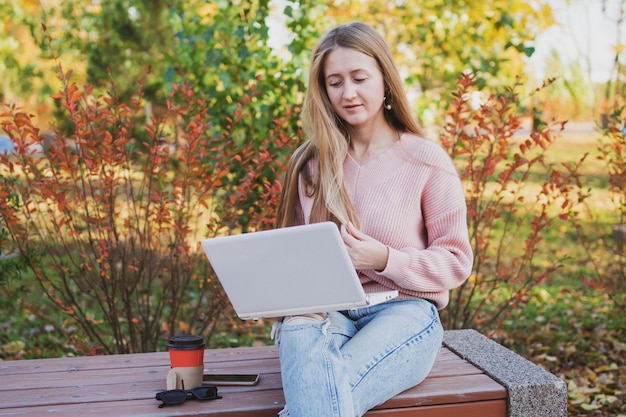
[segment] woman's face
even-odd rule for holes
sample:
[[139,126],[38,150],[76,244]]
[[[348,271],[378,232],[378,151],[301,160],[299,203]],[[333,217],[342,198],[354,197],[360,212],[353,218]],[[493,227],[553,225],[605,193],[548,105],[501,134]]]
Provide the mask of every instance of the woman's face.
[[383,106],[385,86],[382,73],[375,59],[352,48],[339,47],[328,54],[324,63],[324,75],[327,94],[336,113],[348,124],[354,127],[367,127],[375,123],[384,122]]

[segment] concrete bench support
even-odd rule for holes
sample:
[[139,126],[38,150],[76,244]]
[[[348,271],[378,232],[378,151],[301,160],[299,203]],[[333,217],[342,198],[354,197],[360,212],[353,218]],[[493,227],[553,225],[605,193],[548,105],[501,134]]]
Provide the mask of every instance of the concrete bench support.
[[483,371],[506,388],[508,392],[508,417],[567,417],[567,388],[565,382],[557,377],[524,358],[473,330],[455,330],[446,332],[444,338],[444,345],[461,357]]

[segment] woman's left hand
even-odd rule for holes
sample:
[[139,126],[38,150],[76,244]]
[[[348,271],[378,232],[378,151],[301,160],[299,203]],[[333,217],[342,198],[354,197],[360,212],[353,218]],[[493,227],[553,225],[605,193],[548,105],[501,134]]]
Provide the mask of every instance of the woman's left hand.
[[346,246],[355,269],[362,270],[373,269],[381,272],[386,267],[388,258],[388,250],[387,246],[373,238],[363,233],[351,223],[341,225],[340,229],[342,238]]

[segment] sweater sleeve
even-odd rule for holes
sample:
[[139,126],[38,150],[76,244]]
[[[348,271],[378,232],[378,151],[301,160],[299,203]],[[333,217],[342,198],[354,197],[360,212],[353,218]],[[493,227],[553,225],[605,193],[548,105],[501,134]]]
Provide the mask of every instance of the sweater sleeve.
[[425,249],[420,249],[409,247],[399,249],[389,248],[389,256],[387,266],[380,274],[392,280],[400,287],[419,292],[437,292],[454,289],[462,284],[467,278],[471,272],[473,259],[471,249],[468,245],[463,244],[453,232],[445,232],[444,229],[448,223],[458,217],[458,213],[451,212],[439,221],[431,224],[431,228],[440,230],[431,240],[429,236],[429,246]]
[[458,287],[469,277],[473,264],[473,255],[468,236],[467,213],[463,187],[451,161],[442,158],[443,169],[434,166],[421,192],[421,208],[426,234],[426,248],[411,247],[389,248],[388,264],[379,274],[393,281],[399,286],[408,290],[425,293],[446,291]]

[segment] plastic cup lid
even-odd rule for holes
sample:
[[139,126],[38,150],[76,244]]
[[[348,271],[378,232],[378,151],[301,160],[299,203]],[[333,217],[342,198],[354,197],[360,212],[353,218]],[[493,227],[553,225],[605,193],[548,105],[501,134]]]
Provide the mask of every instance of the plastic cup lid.
[[202,337],[193,335],[185,335],[181,336],[176,336],[169,339],[168,349],[179,350],[188,350],[204,348],[206,345]]

